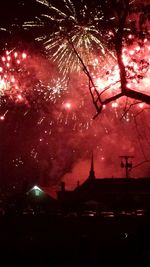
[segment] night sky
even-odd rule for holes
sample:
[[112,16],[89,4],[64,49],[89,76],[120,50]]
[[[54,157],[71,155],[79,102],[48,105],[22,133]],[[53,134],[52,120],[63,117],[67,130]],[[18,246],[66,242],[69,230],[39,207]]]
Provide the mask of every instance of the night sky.
[[[73,188],[78,180],[82,183],[89,173],[91,154],[94,153],[95,168],[96,176],[100,178],[105,177],[124,177],[124,170],[120,168],[120,155],[127,155],[134,156],[133,165],[150,160],[149,147],[150,143],[149,136],[150,127],[149,116],[149,107],[141,102],[125,111],[126,107],[134,103],[129,99],[123,98],[104,107],[101,114],[93,121],[93,117],[96,112],[88,88],[88,80],[77,58],[67,41],[67,35],[70,35],[81,57],[89,69],[98,90],[102,90],[109,85],[111,89],[106,92],[105,97],[119,90],[119,85],[113,85],[117,78],[116,60],[114,54],[113,47],[110,43],[112,33],[103,26],[101,33],[97,30],[100,25],[102,14],[98,10],[96,3],[92,4],[88,1],[68,1],[69,4],[64,5],[64,1],[50,1],[55,8],[51,9],[33,0],[19,1],[15,0],[11,1],[6,0],[0,4],[0,36],[1,40],[0,47],[1,58],[0,63],[0,179],[1,185],[12,187],[14,185],[19,188],[25,180],[31,183],[38,183],[42,185],[57,188],[62,180],[66,181],[68,188]],[[137,88],[149,94],[150,78],[150,41],[145,37],[140,41],[130,34],[126,43],[124,55],[129,66],[130,76],[132,70],[131,66],[132,62],[137,63],[136,67],[139,74],[138,81],[129,81]],[[132,169],[131,176],[136,177],[149,176],[150,168],[148,162]],[[145,65],[141,71],[141,57]],[[47,13],[50,17],[40,16]],[[70,14],[74,15],[73,19],[69,19]],[[136,14],[133,15],[135,21],[137,19]],[[147,20],[145,25],[150,26]],[[40,20],[36,19],[36,15]]]

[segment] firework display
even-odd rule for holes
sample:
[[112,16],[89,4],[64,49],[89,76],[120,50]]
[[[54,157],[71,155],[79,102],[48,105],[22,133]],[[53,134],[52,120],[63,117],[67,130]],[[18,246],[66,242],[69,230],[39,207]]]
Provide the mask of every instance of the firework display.
[[[103,56],[107,53],[114,57],[113,53],[107,47],[107,43],[104,38],[102,33],[99,31],[98,26],[99,22],[102,20],[103,14],[96,5],[90,5],[90,10],[87,5],[86,1],[71,1],[62,0],[62,9],[57,7],[58,3],[54,0],[54,5],[47,1],[43,0],[35,0],[40,4],[46,7],[47,13],[43,13],[40,17],[36,17],[34,21],[24,22],[24,28],[34,30],[38,29],[38,34],[41,33],[40,36],[35,37],[37,41],[42,41],[46,49],[49,58],[56,62],[60,69],[65,75],[69,72],[78,71],[82,70],[82,67],[78,58],[74,52],[73,46],[86,65],[90,65],[93,59],[95,54],[99,54]],[[50,30],[52,27],[53,31]]]
[[[7,174],[7,165],[15,177],[21,176],[29,178],[35,173],[34,179],[44,183],[57,184],[60,179],[66,180],[70,186],[74,186],[77,180],[82,180],[87,177],[89,169],[89,160],[92,150],[94,152],[96,175],[101,177],[124,176],[119,168],[118,157],[125,154],[136,155],[136,161],[140,162],[150,158],[147,147],[149,143],[149,106],[142,102],[124,97],[119,98],[108,105],[103,105],[103,111],[96,120],[92,119],[95,114],[95,110],[89,92],[89,80],[84,71],[84,64],[89,72],[94,85],[92,92],[96,89],[104,101],[120,92],[120,73],[114,51],[108,45],[112,32],[106,32],[106,40],[98,27],[103,15],[94,5],[87,6],[84,1],[79,1],[63,0],[58,3],[57,1],[35,0],[42,8],[42,13],[35,19],[24,23],[23,27],[39,33],[35,40],[43,42],[48,57],[42,54],[35,54],[34,48],[29,54],[28,50],[11,49],[1,53],[0,66],[0,118],[2,150],[5,155],[7,154],[7,159],[2,159],[3,172]],[[129,33],[123,43],[122,59],[124,64],[127,76],[127,88],[150,95],[150,40],[145,37],[140,39],[135,35]],[[139,169],[135,169],[133,176],[147,175],[149,171],[149,166]],[[74,50],[78,51],[78,57]],[[7,134],[11,131],[11,137]],[[11,146],[11,153],[8,152]],[[83,61],[82,65],[79,57]],[[9,137],[4,138],[5,134]]]

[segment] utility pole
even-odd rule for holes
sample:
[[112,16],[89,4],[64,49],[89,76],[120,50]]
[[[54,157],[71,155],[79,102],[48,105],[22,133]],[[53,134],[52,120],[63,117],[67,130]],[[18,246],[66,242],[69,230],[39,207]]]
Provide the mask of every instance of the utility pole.
[[124,155],[119,157],[121,158],[121,168],[125,168],[125,177],[128,178],[129,178],[129,171],[131,171],[132,167],[132,161],[129,162],[129,158],[130,159],[134,158],[134,156],[130,156]]

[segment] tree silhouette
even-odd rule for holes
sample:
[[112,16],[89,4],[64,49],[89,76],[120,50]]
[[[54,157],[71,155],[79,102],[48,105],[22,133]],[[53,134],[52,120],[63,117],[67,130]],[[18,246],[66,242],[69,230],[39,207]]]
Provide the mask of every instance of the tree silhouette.
[[[83,67],[83,70],[87,76],[89,80],[89,89],[92,99],[94,105],[96,109],[96,114],[94,118],[100,113],[105,105],[122,97],[127,97],[137,101],[139,101],[134,103],[144,102],[149,105],[150,103],[150,95],[144,92],[130,88],[129,89],[128,82],[134,79],[138,82],[144,78],[144,73],[148,70],[149,66],[149,61],[142,58],[136,60],[134,59],[134,63],[138,63],[138,68],[135,72],[134,68],[129,65],[125,65],[123,59],[123,49],[129,45],[136,39],[139,45],[142,46],[145,40],[149,40],[150,36],[150,5],[147,0],[143,3],[140,1],[118,0],[107,0],[101,1],[99,0],[99,5],[100,11],[103,15],[103,20],[98,24],[99,29],[103,31],[106,38],[108,38],[107,42],[110,49],[114,51],[116,58],[116,62],[118,66],[119,72],[119,80],[115,81],[115,83],[105,87],[100,93],[97,89],[92,78],[90,71],[83,61],[78,52],[71,41],[68,35],[68,40],[72,46],[80,62]],[[118,83],[120,84],[119,89],[116,94],[102,98],[105,92],[111,88],[109,87],[117,84]],[[104,33],[110,32],[109,39],[107,34]]]

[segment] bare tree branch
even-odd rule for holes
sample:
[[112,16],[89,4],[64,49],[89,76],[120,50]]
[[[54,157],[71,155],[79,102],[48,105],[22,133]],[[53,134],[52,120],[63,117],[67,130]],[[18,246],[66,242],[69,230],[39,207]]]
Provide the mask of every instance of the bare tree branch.
[[145,160],[133,166],[132,169],[135,168],[136,168],[146,163],[149,163],[150,161],[150,160],[146,159],[148,160]]
[[128,107],[127,109],[127,102],[124,110],[124,113],[122,115],[120,120],[122,120],[130,110],[132,107],[138,104],[143,103],[141,102],[133,102],[135,103],[131,103]]
[[110,89],[110,87],[114,86],[121,81],[119,80],[117,81],[116,81],[110,85],[106,87],[105,87],[103,91],[98,94],[100,95],[101,97],[103,93]]
[[141,140],[142,138],[140,131],[139,131],[137,122],[136,117],[134,117],[134,121],[137,133],[137,136],[139,143],[141,151],[146,162],[148,160],[146,156],[145,152],[143,148]]
[[[142,92],[137,91],[127,87],[127,80],[136,78],[135,74],[130,76],[131,77],[127,77],[127,71],[130,71],[131,66],[125,66],[123,61],[122,50],[124,43],[124,31],[126,26],[127,18],[129,14],[130,10],[130,2],[129,0],[125,0],[120,2],[118,1],[111,2],[111,8],[114,8],[116,19],[116,28],[114,28],[114,24],[111,29],[114,36],[113,43],[114,41],[114,48],[116,52],[117,64],[118,64],[120,79],[112,84],[104,88],[104,90],[100,92],[97,89],[95,85],[91,75],[88,69],[84,63],[81,57],[73,43],[69,35],[68,36],[68,41],[72,48],[80,63],[83,68],[84,73],[85,73],[88,78],[89,82],[89,89],[92,100],[97,112],[95,116],[93,117],[95,118],[100,114],[103,108],[103,106],[124,96],[138,101],[143,102],[149,105],[150,105],[150,95],[148,95]],[[120,83],[120,88],[121,92],[108,98],[104,100],[101,98],[104,93],[111,87],[115,86],[119,81]],[[101,4],[102,9],[104,13],[105,18],[107,22],[109,21],[110,23],[110,19],[108,10],[107,5],[107,1],[102,1]],[[136,105],[134,103],[129,107],[128,111],[130,109],[132,105]],[[122,5],[122,9],[120,11],[120,5]],[[128,112],[126,111],[125,111],[124,115]]]

